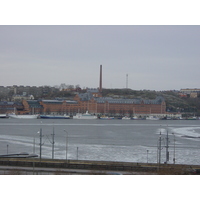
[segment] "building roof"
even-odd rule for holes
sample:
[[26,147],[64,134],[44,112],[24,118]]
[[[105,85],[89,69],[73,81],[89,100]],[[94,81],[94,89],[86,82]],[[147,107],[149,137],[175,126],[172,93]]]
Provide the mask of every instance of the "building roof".
[[148,99],[137,98],[133,99],[114,99],[110,97],[103,97],[97,98],[99,97],[95,98],[94,99],[99,103],[103,103],[107,102],[113,104],[142,104],[140,103],[149,104],[161,104],[164,100],[164,98],[162,97],[157,97],[157,98],[152,100]]
[[99,93],[99,89],[95,88],[89,88],[88,87],[87,92],[94,93]]
[[42,100],[43,103],[48,104],[63,104],[64,101],[66,101],[67,104],[77,104],[77,101],[72,100]]
[[66,103],[69,104],[78,104],[78,102],[73,100],[66,100]]
[[5,105],[14,106],[15,105],[22,106],[22,103],[18,102],[10,102],[4,101],[0,101],[0,105]]
[[142,104],[140,103],[149,104],[161,104],[164,100],[165,99],[161,96],[159,96],[154,99],[144,99],[140,98],[130,99],[118,98],[120,99],[115,99],[111,97],[93,97],[92,93],[90,92],[85,92],[87,93],[82,93],[78,94],[79,97],[81,101],[88,101],[94,98],[95,101],[97,101],[97,103],[104,103],[106,102],[116,104]]
[[62,104],[64,102],[60,100],[42,100],[43,103],[48,104]]
[[42,108],[42,104],[41,106],[38,100],[27,100],[27,102],[31,108]]
[[83,101],[88,101],[92,99],[93,97],[92,93],[90,92],[86,92],[88,93],[82,93],[78,94],[78,95],[82,102]]

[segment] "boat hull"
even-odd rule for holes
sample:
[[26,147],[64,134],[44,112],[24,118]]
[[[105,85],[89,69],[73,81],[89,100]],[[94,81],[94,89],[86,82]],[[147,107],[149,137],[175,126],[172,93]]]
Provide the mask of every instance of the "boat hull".
[[7,115],[5,114],[0,114],[0,118],[7,118]]
[[40,115],[40,118],[45,119],[70,119],[70,116],[60,116],[46,115]]
[[97,117],[95,116],[73,116],[73,119],[97,119]]
[[87,112],[83,114],[79,113],[77,113],[74,117],[73,115],[73,119],[97,119],[97,116],[93,115],[88,113],[88,110]]
[[38,117],[38,115],[9,115],[10,118],[19,119],[37,119]]
[[114,117],[100,117],[101,120],[110,120],[114,119]]

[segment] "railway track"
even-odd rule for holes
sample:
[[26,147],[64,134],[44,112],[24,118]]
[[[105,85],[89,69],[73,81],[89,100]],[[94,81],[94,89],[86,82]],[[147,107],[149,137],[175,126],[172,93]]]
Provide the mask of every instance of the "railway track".
[[200,173],[200,166],[198,165],[190,165],[168,164],[146,163],[119,162],[101,161],[78,160],[76,160],[48,159],[28,158],[0,158],[0,166],[10,166],[31,167],[48,168],[67,169],[71,169],[94,170],[104,170],[134,172],[144,172],[162,174],[196,174]]

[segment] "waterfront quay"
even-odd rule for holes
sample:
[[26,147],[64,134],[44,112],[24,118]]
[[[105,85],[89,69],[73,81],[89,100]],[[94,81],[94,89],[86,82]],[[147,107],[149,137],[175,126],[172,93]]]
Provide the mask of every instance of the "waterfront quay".
[[200,165],[191,165],[169,164],[145,163],[121,162],[98,161],[80,160],[74,160],[52,159],[25,158],[0,158],[0,174],[6,174],[4,175],[10,174],[14,175],[29,174],[39,175],[48,174],[53,175],[51,174],[58,175],[72,175],[74,174],[79,175],[83,174],[84,175],[192,175],[199,174],[200,170]]

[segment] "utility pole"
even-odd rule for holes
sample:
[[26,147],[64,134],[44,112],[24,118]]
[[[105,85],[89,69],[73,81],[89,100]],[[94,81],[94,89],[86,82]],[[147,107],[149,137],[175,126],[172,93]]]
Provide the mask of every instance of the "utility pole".
[[55,145],[54,137],[55,135],[54,130],[54,126],[53,128],[52,141],[52,159],[54,159],[54,143]]
[[8,154],[8,149],[9,145],[7,143],[7,156]]
[[161,158],[161,138],[162,140],[161,135],[161,131],[160,133],[158,147],[158,162],[160,166]]
[[167,130],[166,143],[166,165],[169,160],[169,150],[168,152],[169,144],[168,131],[168,128]]
[[33,143],[33,152],[35,155],[35,138],[34,136]]
[[42,141],[42,137],[43,137],[42,133],[42,129],[41,127],[39,132],[40,134],[40,145],[39,143],[40,147],[40,160],[41,162],[42,152],[42,144],[43,146]]

